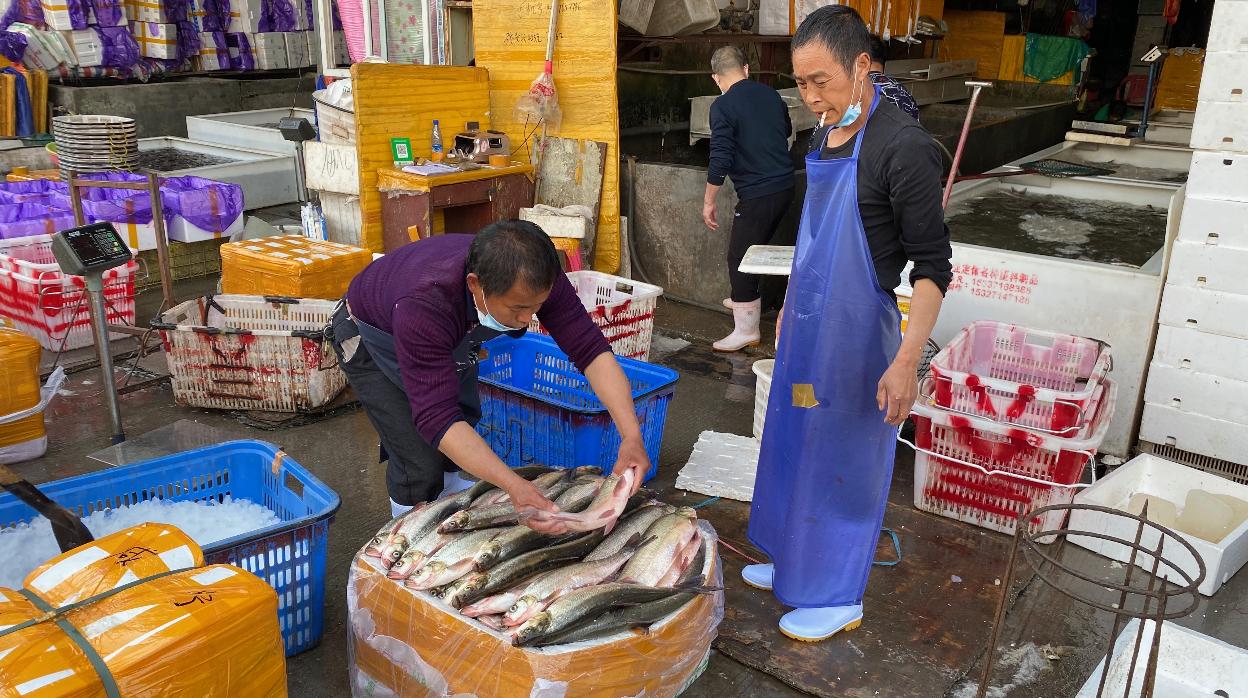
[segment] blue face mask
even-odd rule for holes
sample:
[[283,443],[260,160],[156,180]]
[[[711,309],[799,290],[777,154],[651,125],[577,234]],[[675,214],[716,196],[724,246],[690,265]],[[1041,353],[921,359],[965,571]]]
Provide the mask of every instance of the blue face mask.
[[[851,94],[851,102],[847,107],[842,117],[832,128],[839,128],[846,127],[854,123],[862,115],[862,102],[861,95],[855,103]],[[860,81],[855,87],[855,92],[861,83]]]
[[482,305],[486,308],[485,312],[478,308],[477,313],[480,324],[492,330],[504,333],[513,332],[523,328],[510,327],[502,323],[492,316],[488,310],[488,306],[483,293],[482,298]]

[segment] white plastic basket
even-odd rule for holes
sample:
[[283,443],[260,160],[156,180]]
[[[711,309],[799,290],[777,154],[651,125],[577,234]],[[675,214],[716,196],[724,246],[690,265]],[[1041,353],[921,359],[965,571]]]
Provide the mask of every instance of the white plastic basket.
[[763,359],[753,363],[752,369],[756,377],[755,404],[753,427],[754,438],[761,439],[763,431],[775,363],[775,359]]
[[1030,329],[1000,322],[978,321],[969,324],[932,359],[930,367],[933,383],[930,398],[941,408],[964,415],[989,418],[1008,425],[1065,436],[1074,436],[1086,429],[1092,418],[1092,399],[1102,379],[1113,368],[1109,346],[1098,340]]
[[[591,318],[603,333],[616,355],[647,361],[653,334],[654,312],[663,288],[595,271],[574,271],[566,274]],[[548,335],[536,316],[530,323],[529,331]]]
[[[1105,436],[1116,406],[1116,384],[1105,378],[1092,400],[1092,430],[1085,438],[1066,438],[1001,424],[989,419],[955,414],[919,401],[914,405],[915,437],[915,470],[914,501],[917,509],[1012,535],[1021,516],[1040,507],[1071,502],[1078,490],[1088,486],[1081,481]],[[1049,512],[1038,525],[1049,531],[1060,527],[1066,511]]]
[[[16,328],[34,337],[42,347],[51,351],[72,350],[92,345],[94,341],[83,277],[64,275],[52,253],[52,238],[48,235],[37,235],[0,241],[0,314],[11,320]],[[103,275],[107,323],[132,326],[135,321],[135,273],[139,266],[133,259],[128,265],[105,271]],[[127,335],[112,333],[109,338],[120,339]]]
[[347,381],[323,334],[335,308],[336,301],[233,295],[222,295],[185,302],[166,312],[152,325],[162,332],[175,399],[180,404],[206,408],[298,412],[320,408],[337,396]]

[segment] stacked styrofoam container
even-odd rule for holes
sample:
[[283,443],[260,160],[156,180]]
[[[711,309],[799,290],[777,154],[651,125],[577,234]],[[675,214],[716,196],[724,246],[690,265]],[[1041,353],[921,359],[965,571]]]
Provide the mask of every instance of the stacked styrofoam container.
[[1248,205],[1248,0],[1218,0],[1214,8],[1192,137],[1194,152],[1177,240],[1173,248],[1161,307],[1157,340],[1147,380],[1140,438],[1144,449],[1248,483]]

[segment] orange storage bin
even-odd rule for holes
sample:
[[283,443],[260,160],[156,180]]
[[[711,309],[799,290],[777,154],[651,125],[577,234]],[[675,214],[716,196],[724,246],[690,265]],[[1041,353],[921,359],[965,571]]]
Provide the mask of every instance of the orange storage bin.
[[336,300],[344,295],[351,280],[372,261],[372,252],[361,248],[333,242],[313,240],[299,236],[283,236],[228,243],[221,247],[223,293],[231,294]]

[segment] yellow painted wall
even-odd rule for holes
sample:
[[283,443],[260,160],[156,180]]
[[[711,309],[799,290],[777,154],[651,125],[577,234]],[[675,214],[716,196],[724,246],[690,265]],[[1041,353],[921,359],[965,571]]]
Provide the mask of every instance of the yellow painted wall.
[[[985,79],[997,79],[1000,71],[1005,40],[1005,15],[999,12],[946,10],[943,17],[950,29],[940,46],[940,58],[951,60],[976,59],[977,63],[976,76]],[[1019,68],[1021,74],[1021,62]]]
[[[553,73],[563,121],[558,129],[548,129],[547,135],[604,142],[608,145],[593,268],[606,272],[616,272],[620,263],[619,211],[619,123],[616,80],[616,3],[599,0],[561,0]],[[477,65],[489,71],[492,126],[509,134],[518,159],[529,160],[532,143],[541,131],[515,114],[515,105],[543,69],[551,4],[548,0],[474,0],[474,36]]]
[[381,220],[381,196],[377,190],[377,168],[392,166],[391,137],[410,137],[415,157],[428,157],[431,147],[433,119],[439,119],[444,147],[453,144],[454,135],[463,129],[466,121],[478,121],[484,126],[490,122],[489,81],[487,71],[481,68],[392,64],[355,63],[352,70],[360,180],[362,229],[361,236],[362,245],[376,252],[384,251]]

